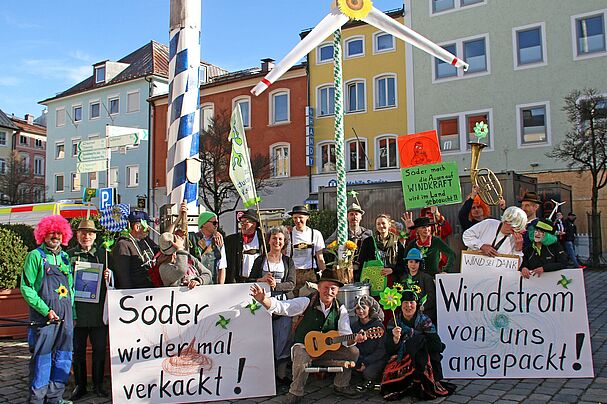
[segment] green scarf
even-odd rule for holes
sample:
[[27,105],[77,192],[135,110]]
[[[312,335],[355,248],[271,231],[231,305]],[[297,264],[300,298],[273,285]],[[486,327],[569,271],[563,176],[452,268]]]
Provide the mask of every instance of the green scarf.
[[377,249],[385,253],[384,265],[395,265],[397,260],[397,243],[398,239],[396,235],[390,232],[388,232],[387,238],[382,239],[379,234],[375,234],[375,238]]

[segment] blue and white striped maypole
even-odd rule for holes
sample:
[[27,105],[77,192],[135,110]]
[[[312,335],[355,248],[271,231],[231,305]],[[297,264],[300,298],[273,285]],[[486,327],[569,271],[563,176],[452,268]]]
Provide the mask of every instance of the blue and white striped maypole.
[[183,201],[188,202],[188,212],[195,212],[198,198],[198,182],[200,177],[199,150],[199,133],[200,129],[199,116],[200,93],[199,88],[201,0],[170,0],[170,32],[169,55],[169,85],[167,123],[168,130],[167,157],[167,194],[170,203],[178,205]]

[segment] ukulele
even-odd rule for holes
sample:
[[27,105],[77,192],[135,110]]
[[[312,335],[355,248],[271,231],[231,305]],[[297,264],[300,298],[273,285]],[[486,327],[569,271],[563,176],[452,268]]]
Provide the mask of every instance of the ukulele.
[[[311,357],[316,358],[328,351],[334,351],[338,350],[342,342],[354,340],[357,334],[341,335],[335,330],[326,332],[312,331],[307,333],[304,339],[304,343],[306,351]],[[372,327],[364,332],[368,339],[373,339],[380,338],[384,333],[384,329],[381,327]]]

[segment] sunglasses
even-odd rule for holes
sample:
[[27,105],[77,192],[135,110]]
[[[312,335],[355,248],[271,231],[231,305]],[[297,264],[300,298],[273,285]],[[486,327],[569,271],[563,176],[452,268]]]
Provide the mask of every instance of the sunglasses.
[[212,225],[217,226],[218,225],[218,221],[209,221],[209,223],[214,224]]

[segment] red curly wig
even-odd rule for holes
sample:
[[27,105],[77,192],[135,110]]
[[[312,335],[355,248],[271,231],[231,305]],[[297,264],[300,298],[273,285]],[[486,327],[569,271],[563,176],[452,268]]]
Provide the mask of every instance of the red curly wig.
[[66,219],[59,215],[53,215],[42,218],[34,230],[35,239],[37,244],[42,244],[47,235],[52,232],[60,232],[63,236],[62,241],[62,245],[67,246],[69,241],[72,237],[73,233],[69,223]]
[[[474,198],[472,206],[477,205],[478,205],[482,208],[484,217],[487,218],[490,216],[490,209],[488,205],[484,202],[483,202],[481,198],[478,195]],[[472,217],[470,212],[468,216],[470,221],[471,219],[472,221]]]

